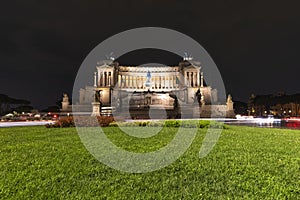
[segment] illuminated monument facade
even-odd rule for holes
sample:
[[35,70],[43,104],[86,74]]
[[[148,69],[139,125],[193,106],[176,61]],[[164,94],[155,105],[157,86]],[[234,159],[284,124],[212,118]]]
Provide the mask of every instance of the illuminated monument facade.
[[[220,117],[225,111],[228,117],[234,116],[232,101],[229,95],[226,104],[221,105],[218,101],[217,90],[210,87],[205,84],[200,62],[193,61],[187,57],[177,66],[157,66],[153,65],[129,66],[123,66],[113,60],[108,60],[97,63],[96,70],[94,74],[94,85],[80,89],[79,94],[79,106],[86,107],[86,110],[94,110],[92,115],[105,115],[111,113],[112,109],[113,111],[122,115],[123,111],[129,110],[131,119],[148,118],[149,109],[155,112],[164,109],[167,114],[167,118],[175,118],[184,117],[189,118],[210,117],[211,113],[210,110],[215,109],[219,111]],[[96,108],[99,104],[100,109]]]

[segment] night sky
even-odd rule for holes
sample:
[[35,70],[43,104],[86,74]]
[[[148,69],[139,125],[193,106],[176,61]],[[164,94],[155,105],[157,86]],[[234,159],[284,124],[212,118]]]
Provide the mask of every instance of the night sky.
[[[21,0],[2,2],[0,22],[1,26],[0,37],[0,58],[1,62],[0,75],[0,93],[16,98],[31,100],[33,107],[44,108],[55,103],[65,91],[71,96],[74,81],[77,71],[84,59],[92,49],[104,40],[113,35],[129,29],[148,26],[169,28],[183,33],[193,38],[203,46],[215,62],[219,69],[223,78],[227,92],[231,94],[235,100],[247,101],[251,93],[260,94],[268,94],[283,91],[289,94],[300,92],[299,78],[300,74],[300,14],[298,1],[266,1],[262,0],[244,1],[225,1],[221,0],[213,1],[209,0],[205,1],[149,1],[87,1]],[[121,64],[135,64],[143,60],[143,53],[138,53],[134,56],[123,56],[120,60]],[[178,59],[171,56],[163,56],[160,61],[170,65],[177,64]],[[106,55],[99,55],[99,59],[104,59]],[[136,61],[132,59],[139,55]]]

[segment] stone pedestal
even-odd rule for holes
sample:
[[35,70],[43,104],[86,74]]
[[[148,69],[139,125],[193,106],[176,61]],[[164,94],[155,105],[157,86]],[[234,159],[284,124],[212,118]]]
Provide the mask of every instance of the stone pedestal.
[[100,116],[100,103],[98,102],[92,102],[92,112],[91,116]]
[[193,118],[200,118],[200,107],[198,103],[196,104],[194,104],[193,114]]
[[205,105],[205,103],[202,103],[200,110],[200,117],[203,118],[210,118],[211,116],[211,112],[212,114],[211,109],[211,105]]

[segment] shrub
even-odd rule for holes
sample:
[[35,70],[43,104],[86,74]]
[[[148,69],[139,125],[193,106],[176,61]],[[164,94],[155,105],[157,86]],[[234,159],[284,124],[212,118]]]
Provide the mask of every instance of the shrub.
[[164,124],[165,127],[180,127],[181,123],[179,120],[166,120]]
[[210,126],[210,121],[204,120],[200,120],[199,123],[199,128],[209,128]]
[[114,122],[114,118],[111,116],[98,116],[97,118],[98,122],[101,127],[105,127],[109,126],[110,123]]
[[105,127],[109,126],[110,123],[114,122],[114,118],[111,116],[98,116],[95,118],[96,117],[86,116],[76,116],[75,118],[71,117],[65,117],[61,118],[58,120],[53,124],[47,124],[46,127],[49,128],[56,128],[71,127],[75,127],[75,125],[81,127],[96,127],[98,126]]
[[126,127],[171,127],[176,128],[180,127],[187,128],[202,128],[200,129],[209,128],[221,128],[228,129],[228,126],[221,122],[212,121],[204,120],[182,120],[184,121],[176,120],[169,120],[161,121],[163,120],[159,121],[144,121],[124,122],[117,122],[119,123],[113,122],[109,123],[110,128],[111,127],[119,127],[117,126]]
[[152,127],[163,127],[164,125],[164,121],[150,121],[149,126]]
[[195,128],[199,127],[198,124],[199,124],[198,120],[184,120],[186,121],[182,121],[182,125],[181,126],[185,128]]
[[138,126],[143,126],[141,127],[149,126],[150,122],[148,121],[144,121],[142,122],[138,122]]
[[46,127],[49,128],[55,128],[70,127],[75,127],[74,121],[73,117],[64,117],[54,122],[56,123],[52,124],[46,124]]

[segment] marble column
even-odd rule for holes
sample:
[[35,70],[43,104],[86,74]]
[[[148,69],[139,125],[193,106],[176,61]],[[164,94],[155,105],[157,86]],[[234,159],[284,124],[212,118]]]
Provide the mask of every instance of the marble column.
[[199,77],[200,74],[198,70],[197,75],[197,86],[200,86],[200,75]]
[[101,86],[101,72],[99,70],[97,74],[98,76],[98,81],[97,82],[98,86]]
[[105,73],[106,77],[105,78],[105,86],[108,86],[109,84],[108,80],[109,76],[109,74],[107,70]]
[[128,76],[128,88],[132,87],[131,86],[131,76]]
[[132,83],[132,88],[134,88],[134,80],[135,80],[133,75],[132,77],[131,75]]
[[97,72],[94,72],[94,87],[97,87]]
[[175,78],[173,74],[172,77],[172,88],[175,88],[175,84],[174,80]]
[[105,84],[105,78],[104,71],[102,71],[102,85],[104,88]]
[[108,86],[108,76],[109,76],[107,71],[105,71],[105,86]]
[[190,83],[189,72],[187,72],[187,86],[190,86]]
[[109,72],[106,72],[106,86],[109,86],[110,84],[110,79],[109,81],[110,75],[109,77]]
[[157,88],[159,89],[161,86],[161,77],[159,75],[157,78]]
[[122,79],[121,75],[118,75],[118,81],[117,79],[118,85],[119,89],[121,86]]
[[158,76],[158,88],[162,87],[161,86],[161,76]]
[[108,86],[108,76],[109,76],[107,71],[105,71],[105,86]]
[[186,77],[185,78],[186,82],[185,80],[185,84],[187,87],[189,83],[188,76],[188,72],[186,72]]
[[145,88],[146,79],[148,78],[144,77],[143,78],[143,88]]
[[114,85],[114,74],[112,69],[111,74],[111,85]]
[[167,82],[167,78],[168,77],[164,76],[164,81],[165,89],[168,87]]
[[127,75],[124,75],[124,86],[126,89],[127,85]]
[[136,77],[137,76],[133,75],[133,88],[136,88]]
[[176,77],[177,76],[173,75],[173,87],[176,88]]
[[111,86],[111,73],[109,72],[107,72],[108,76],[107,78],[108,80],[108,86]]
[[135,76],[135,88],[138,88],[138,76]]
[[112,75],[111,77],[111,72],[107,72],[108,76],[107,75],[108,82],[108,86],[111,86],[111,79]]

